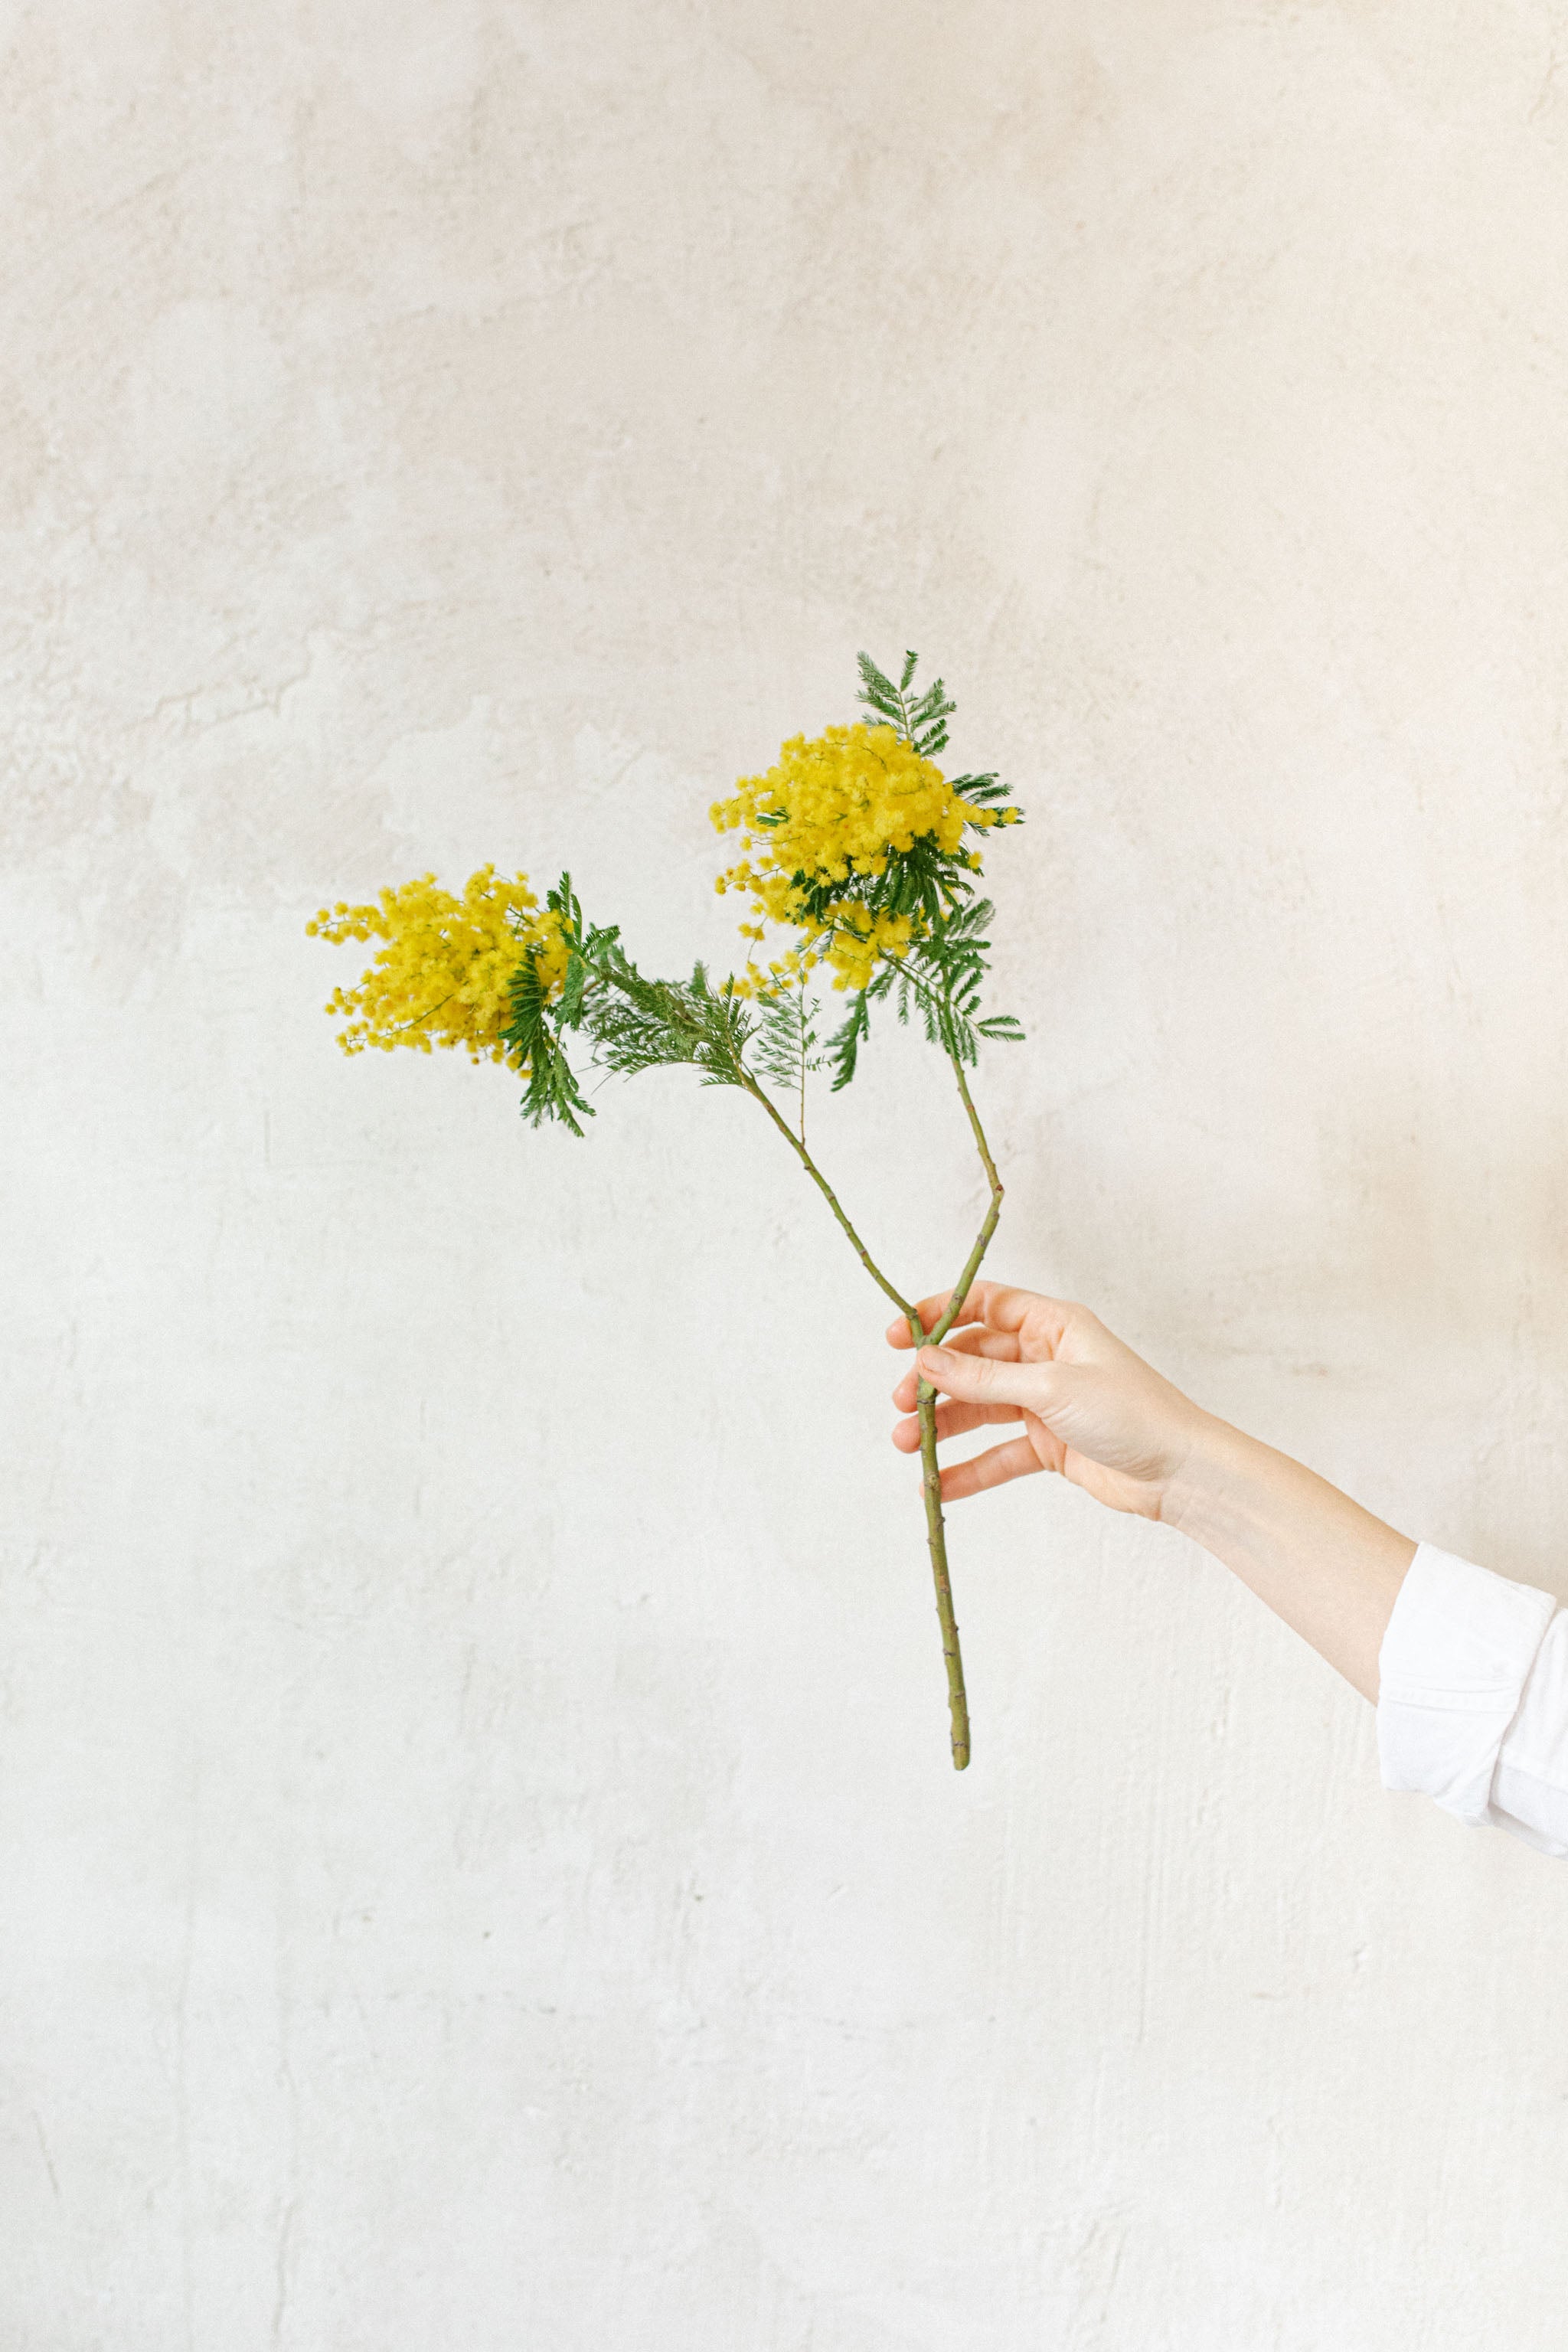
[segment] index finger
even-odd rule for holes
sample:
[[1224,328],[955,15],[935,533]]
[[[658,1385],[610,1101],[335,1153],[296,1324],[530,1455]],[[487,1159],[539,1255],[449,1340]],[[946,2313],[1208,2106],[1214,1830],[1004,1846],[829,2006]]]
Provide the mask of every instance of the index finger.
[[[950,1328],[980,1322],[1000,1332],[1016,1333],[1032,1307],[1042,1303],[1037,1294],[990,1282],[980,1282],[972,1286]],[[918,1302],[917,1309],[923,1331],[929,1335],[942,1317],[953,1295],[952,1287]],[[910,1348],[914,1345],[906,1319],[900,1318],[888,1327],[888,1342],[896,1348]]]

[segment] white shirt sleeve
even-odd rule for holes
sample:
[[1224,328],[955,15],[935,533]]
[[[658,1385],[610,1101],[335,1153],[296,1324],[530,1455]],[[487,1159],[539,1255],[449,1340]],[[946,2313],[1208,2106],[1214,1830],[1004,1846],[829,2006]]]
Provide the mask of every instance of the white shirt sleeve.
[[1389,1790],[1425,1792],[1468,1826],[1500,1825],[1544,1853],[1568,1858],[1568,1615],[1548,1593],[1513,1582],[1426,1544],[1419,1548],[1398,1594],[1380,1653],[1378,1736],[1383,1781]]

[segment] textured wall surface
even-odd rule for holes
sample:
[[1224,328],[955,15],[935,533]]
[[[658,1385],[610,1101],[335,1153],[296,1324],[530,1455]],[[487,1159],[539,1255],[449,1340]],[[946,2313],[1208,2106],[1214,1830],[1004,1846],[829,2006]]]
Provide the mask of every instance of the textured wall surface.
[[[0,1621],[0,2338],[21,2352],[1561,2352],[1568,2284],[1568,1869],[1379,1790],[1370,1712],[1194,1549],[1037,1480],[957,1512],[952,1538],[977,1731],[973,1769],[954,1778],[912,1472],[889,1447],[881,1304],[752,1107],[659,1077],[605,1096],[588,1143],[522,1130],[505,1074],[406,1055],[341,1063],[320,1005],[354,961],[302,934],[321,900],[487,861],[575,875],[653,962],[730,949],[708,802],[795,730],[849,714],[854,648],[937,656],[961,701],[955,751],[1015,778],[1033,822],[995,851],[1005,986],[1033,1041],[979,1080],[1011,1185],[997,1270],[1084,1299],[1206,1402],[1307,1458],[1407,1530],[1568,1592],[1568,7],[1504,0],[984,0],[934,13],[875,0],[380,0],[34,4],[6,8],[0,441],[5,1487]],[[911,1285],[952,1275],[981,1195],[940,1071],[894,1039],[818,1132],[846,1194]]]

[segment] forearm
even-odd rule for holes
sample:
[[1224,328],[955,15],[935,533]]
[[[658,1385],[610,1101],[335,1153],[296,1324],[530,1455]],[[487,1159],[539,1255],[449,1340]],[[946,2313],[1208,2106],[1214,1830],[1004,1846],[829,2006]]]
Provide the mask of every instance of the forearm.
[[1205,1416],[1188,1460],[1172,1485],[1160,1513],[1227,1567],[1373,1704],[1378,1697],[1378,1655],[1397,1594],[1417,1547],[1306,1467],[1219,1421]]

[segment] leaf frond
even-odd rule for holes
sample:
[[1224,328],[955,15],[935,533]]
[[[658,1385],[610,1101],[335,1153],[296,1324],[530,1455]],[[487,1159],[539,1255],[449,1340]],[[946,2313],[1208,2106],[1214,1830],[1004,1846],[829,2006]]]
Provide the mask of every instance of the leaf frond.
[[808,998],[797,988],[761,999],[752,1050],[752,1066],[754,1071],[778,1090],[797,1094],[806,1075],[820,1066],[821,1058],[813,1052],[818,1041]]
[[859,1046],[868,1038],[870,1029],[868,1005],[874,994],[885,995],[891,983],[891,968],[886,968],[887,981],[880,971],[868,988],[856,992],[847,1017],[827,1041],[826,1058],[832,1072],[831,1091],[839,1092],[856,1076]]

